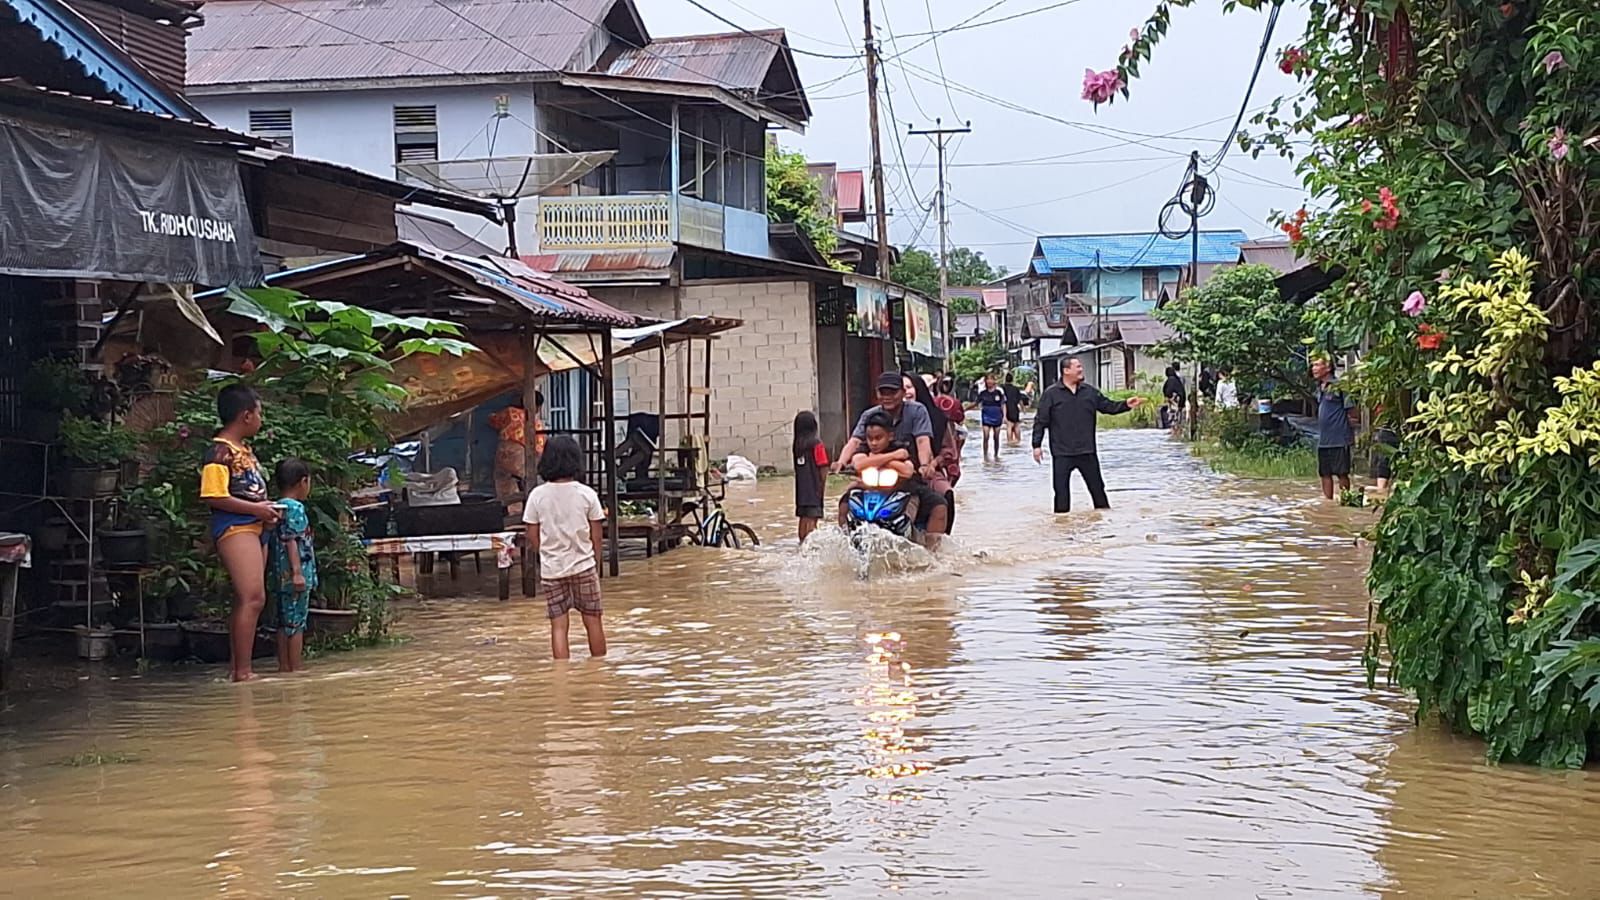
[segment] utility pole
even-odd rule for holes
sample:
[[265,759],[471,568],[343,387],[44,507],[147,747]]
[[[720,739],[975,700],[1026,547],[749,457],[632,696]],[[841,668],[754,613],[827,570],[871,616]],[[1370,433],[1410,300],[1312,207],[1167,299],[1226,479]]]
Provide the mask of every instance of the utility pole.
[[939,220],[939,272],[940,300],[943,301],[943,291],[948,285],[948,228],[945,153],[947,136],[971,133],[970,121],[965,123],[964,127],[947,129],[942,127],[942,119],[936,118],[935,128],[922,130],[908,129],[908,134],[914,136],[933,136],[936,142],[938,162],[938,180],[937,209]]
[[1094,385],[1097,389],[1106,390],[1105,368],[1103,353],[1104,317],[1103,312],[1101,286],[1103,275],[1103,269],[1101,252],[1098,248],[1095,252],[1096,281],[1095,298],[1095,329],[1096,379]]
[[871,19],[871,0],[863,0],[864,30],[864,44],[871,143],[872,171],[877,235],[877,276],[884,281],[889,281],[890,258],[884,175],[879,131],[878,86],[877,68],[878,64],[878,50]]
[[[1199,220],[1202,206],[1205,202],[1209,188],[1205,176],[1199,172],[1200,153],[1197,149],[1191,153],[1190,167],[1192,172],[1188,209],[1190,213],[1191,247],[1190,285],[1193,292],[1199,285],[1198,263],[1199,241]],[[1198,440],[1200,410],[1199,405],[1200,394],[1199,387],[1201,364],[1196,360],[1191,388],[1189,435],[1191,443]]]

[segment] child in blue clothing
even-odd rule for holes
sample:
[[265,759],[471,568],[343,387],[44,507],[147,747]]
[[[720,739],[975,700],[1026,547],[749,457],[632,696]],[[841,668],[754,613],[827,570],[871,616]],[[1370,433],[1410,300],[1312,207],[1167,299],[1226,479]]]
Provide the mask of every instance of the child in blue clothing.
[[280,672],[295,672],[301,670],[304,635],[307,622],[310,596],[317,585],[317,572],[311,530],[305,504],[311,488],[309,466],[298,458],[286,458],[277,465],[275,476],[283,516],[271,532],[268,571],[268,586],[277,606],[279,622],[277,653]]

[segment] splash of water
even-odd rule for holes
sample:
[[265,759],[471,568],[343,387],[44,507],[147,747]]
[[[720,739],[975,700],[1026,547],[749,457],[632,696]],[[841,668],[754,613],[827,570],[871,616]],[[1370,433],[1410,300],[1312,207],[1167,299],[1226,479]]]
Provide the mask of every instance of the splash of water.
[[920,575],[941,569],[939,558],[921,546],[877,528],[863,528],[853,536],[837,526],[825,525],[812,534],[786,569],[795,577],[806,579],[847,575],[858,578],[879,579]]

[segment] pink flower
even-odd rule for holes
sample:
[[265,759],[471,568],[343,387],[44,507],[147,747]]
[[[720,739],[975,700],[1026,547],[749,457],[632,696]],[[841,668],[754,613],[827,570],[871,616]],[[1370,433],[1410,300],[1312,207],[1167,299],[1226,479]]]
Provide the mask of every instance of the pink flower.
[[180,425],[177,431],[177,436],[179,441],[187,441],[191,435],[191,431],[187,425]]
[[1567,65],[1563,54],[1559,51],[1551,51],[1543,58],[1542,63],[1548,75],[1559,69],[1566,68]]
[[1132,28],[1129,33],[1130,41],[1135,42],[1139,41],[1140,33],[1138,28]]
[[1453,274],[1449,267],[1440,271],[1436,278],[1436,282],[1440,284],[1447,284],[1453,279]]
[[1549,141],[1549,150],[1553,158],[1557,161],[1561,161],[1565,159],[1569,152],[1567,131],[1564,127],[1558,126]]
[[1427,303],[1425,295],[1420,291],[1413,291],[1404,301],[1402,307],[1405,314],[1414,318],[1421,316],[1426,311]]
[[1357,114],[1347,123],[1347,127],[1355,127],[1363,124],[1366,120],[1366,116],[1363,114]]
[[1083,84],[1082,99],[1090,101],[1096,105],[1110,101],[1118,91],[1124,87],[1124,82],[1120,72],[1116,68],[1097,73],[1090,69],[1086,69]]

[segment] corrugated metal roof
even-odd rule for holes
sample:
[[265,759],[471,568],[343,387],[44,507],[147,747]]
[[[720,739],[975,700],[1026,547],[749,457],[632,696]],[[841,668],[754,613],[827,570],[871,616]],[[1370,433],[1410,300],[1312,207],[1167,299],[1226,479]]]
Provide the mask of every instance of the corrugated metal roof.
[[[1147,232],[1127,233],[1042,236],[1037,240],[1045,275],[1054,270],[1087,269],[1096,267],[1141,268],[1187,266],[1191,258],[1191,242],[1188,236],[1175,240]],[[1204,263],[1235,262],[1239,255],[1239,245],[1248,241],[1245,232],[1238,230],[1200,231],[1199,238],[1199,262]],[[1041,259],[1035,259],[1035,270],[1039,271]]]
[[428,245],[444,250],[474,257],[494,255],[496,251],[462,232],[446,221],[419,214],[413,211],[396,209],[397,234],[400,240]]
[[1149,347],[1176,336],[1176,332],[1166,324],[1147,316],[1136,316],[1117,321],[1117,330],[1124,344],[1135,347]]
[[1268,238],[1248,241],[1240,246],[1240,262],[1248,264],[1261,264],[1269,266],[1281,274],[1293,273],[1309,264],[1299,256],[1286,238]]
[[197,140],[234,144],[251,147],[265,147],[268,142],[250,135],[228,130],[200,119],[191,119],[137,108],[108,100],[39,87],[17,78],[0,78],[0,99],[6,102],[144,131],[155,125],[167,126],[177,135]]
[[1047,315],[1043,313],[1027,313],[1024,320],[1026,333],[1032,338],[1047,337],[1060,337],[1064,335],[1065,328],[1050,325]]
[[991,311],[999,311],[1007,308],[1007,289],[1003,288],[985,288],[982,293],[982,299],[984,308]]
[[614,275],[625,273],[648,277],[668,278],[676,252],[675,248],[656,248],[658,249],[626,250],[573,251],[521,256],[522,261],[535,270],[574,277]]
[[981,314],[957,314],[954,318],[952,333],[953,337],[971,338],[977,336],[981,321]]
[[624,49],[602,72],[611,76],[667,80],[703,84],[754,92],[761,88],[785,35],[781,28],[747,33],[739,32],[664,38],[651,41],[643,48],[631,47]]
[[519,73],[559,71],[571,64],[587,36],[616,0],[453,0],[446,6],[435,0],[228,0],[205,5],[205,24],[189,36],[189,82],[191,86],[369,78]]

